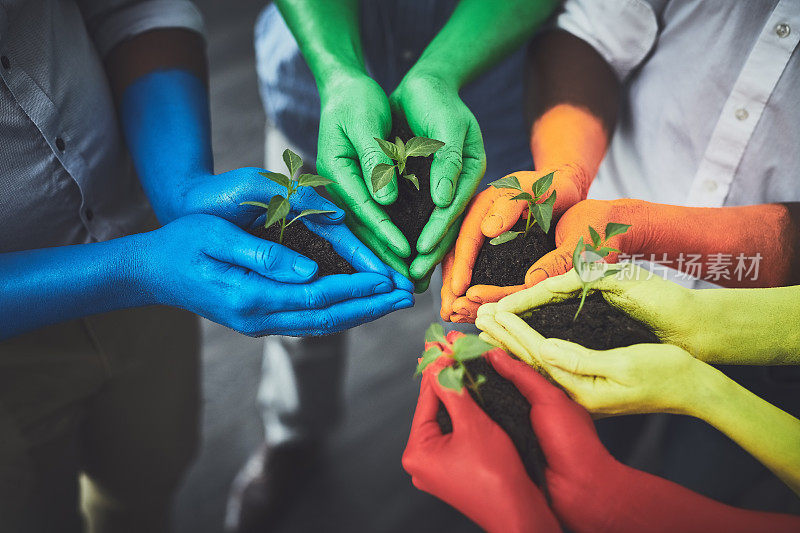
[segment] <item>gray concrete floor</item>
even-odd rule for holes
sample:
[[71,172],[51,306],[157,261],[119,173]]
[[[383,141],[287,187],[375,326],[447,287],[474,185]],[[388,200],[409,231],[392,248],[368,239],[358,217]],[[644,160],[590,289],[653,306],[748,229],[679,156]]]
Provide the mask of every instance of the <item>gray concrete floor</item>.
[[[344,389],[347,408],[344,423],[332,437],[325,454],[325,462],[301,499],[290,509],[288,517],[275,530],[290,532],[345,531],[351,532],[448,531],[475,531],[475,526],[445,504],[413,488],[400,463],[419,386],[412,376],[417,354],[421,352],[424,328],[434,319],[430,293],[419,297],[415,308],[393,314],[351,331]],[[262,341],[251,339],[209,322],[203,322],[203,439],[200,454],[176,500],[176,526],[179,533],[215,533],[221,531],[224,507],[229,485],[241,464],[260,443],[262,430],[256,403]],[[252,37],[254,19],[265,3],[261,0],[194,0],[205,15],[207,26],[214,150],[218,173],[242,166],[261,166],[264,118],[257,92]]]

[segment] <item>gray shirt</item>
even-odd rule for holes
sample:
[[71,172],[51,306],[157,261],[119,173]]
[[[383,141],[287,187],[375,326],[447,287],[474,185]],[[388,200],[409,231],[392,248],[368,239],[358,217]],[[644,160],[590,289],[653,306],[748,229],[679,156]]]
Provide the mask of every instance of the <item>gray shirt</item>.
[[189,0],[0,0],[0,253],[29,249],[106,240],[134,232],[151,216],[149,205],[136,176],[124,142],[102,60],[104,55],[119,42],[149,30],[167,27],[180,27],[202,32],[202,18]]

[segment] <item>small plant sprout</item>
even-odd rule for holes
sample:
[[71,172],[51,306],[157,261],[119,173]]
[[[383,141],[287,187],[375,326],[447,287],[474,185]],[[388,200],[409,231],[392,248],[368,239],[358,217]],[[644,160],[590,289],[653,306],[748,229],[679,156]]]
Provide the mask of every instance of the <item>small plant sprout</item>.
[[632,225],[609,222],[605,229],[605,238],[601,239],[599,234],[592,226],[588,227],[592,242],[584,243],[583,237],[580,238],[573,253],[573,266],[579,276],[582,286],[579,306],[572,320],[576,320],[584,304],[587,295],[594,282],[620,272],[621,268],[605,268],[601,261],[611,252],[619,253],[621,251],[605,245],[611,237],[626,233]]
[[517,177],[512,175],[499,179],[489,184],[494,187],[500,189],[510,189],[520,191],[512,200],[525,200],[528,205],[528,210],[525,229],[523,232],[517,231],[507,231],[489,241],[491,245],[500,245],[515,239],[520,235],[526,236],[534,223],[538,224],[544,233],[548,233],[550,228],[554,204],[557,196],[554,190],[546,199],[544,196],[552,184],[554,171],[534,181],[531,193],[524,191]]
[[327,185],[333,181],[315,174],[302,174],[295,178],[303,163],[299,155],[287,148],[283,153],[283,159],[289,171],[289,175],[271,172],[263,172],[259,174],[286,188],[287,193],[286,197],[279,195],[273,196],[268,204],[256,201],[249,201],[241,202],[240,205],[252,205],[266,209],[265,229],[276,223],[280,223],[280,234],[278,242],[282,244],[284,232],[290,225],[301,218],[309,215],[333,213],[336,211],[326,210],[305,209],[287,223],[287,217],[290,211],[290,199],[300,186],[313,186]]
[[[473,376],[465,366],[466,362],[480,357],[486,352],[495,347],[485,342],[475,335],[464,335],[455,340],[452,346],[452,353],[447,355],[454,361],[453,365],[443,368],[438,375],[438,381],[441,386],[458,392],[462,390],[465,385],[474,392],[480,403],[484,403],[478,389],[486,380],[485,376],[481,374]],[[440,357],[443,353],[439,347],[435,346],[425,351],[416,369],[415,375],[421,375],[426,367]],[[440,324],[433,323],[427,330],[425,336],[425,341],[447,343],[443,328]]]
[[407,157],[426,157],[431,155],[441,148],[445,143],[437,140],[424,137],[412,137],[406,144],[397,136],[394,143],[379,138],[375,139],[384,153],[396,163],[392,165],[381,163],[374,167],[371,178],[373,191],[377,192],[390,183],[395,174],[395,170],[414,185],[416,189],[420,189],[419,179],[413,174],[405,173]]

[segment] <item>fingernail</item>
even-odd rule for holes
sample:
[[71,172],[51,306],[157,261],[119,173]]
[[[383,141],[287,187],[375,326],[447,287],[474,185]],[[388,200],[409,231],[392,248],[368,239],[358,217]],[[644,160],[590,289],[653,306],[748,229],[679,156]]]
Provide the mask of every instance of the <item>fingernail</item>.
[[499,215],[493,214],[488,217],[483,221],[481,225],[483,234],[488,237],[493,236],[501,230],[502,224],[502,219]]
[[412,298],[404,298],[394,304],[393,309],[394,311],[407,308],[412,307],[414,302]]
[[537,284],[545,280],[548,276],[545,270],[541,269],[536,269],[531,273],[526,281],[526,285],[532,286]]
[[393,286],[388,282],[382,282],[378,284],[373,288],[373,294],[378,294],[390,292],[393,288]]
[[311,260],[302,256],[298,256],[295,260],[293,266],[293,270],[299,275],[305,277],[309,277],[314,275],[317,271],[317,264]]
[[443,200],[448,204],[452,201],[453,191],[453,186],[452,182],[448,179],[444,179],[439,181],[436,191],[438,198]]

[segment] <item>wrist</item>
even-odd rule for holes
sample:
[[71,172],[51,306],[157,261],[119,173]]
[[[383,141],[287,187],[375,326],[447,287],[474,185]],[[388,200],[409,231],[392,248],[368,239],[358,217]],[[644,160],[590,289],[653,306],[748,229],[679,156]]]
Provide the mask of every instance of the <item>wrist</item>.
[[461,86],[458,79],[444,69],[431,68],[431,65],[425,64],[421,60],[409,70],[399,84],[396,92],[401,93],[406,92],[429,91],[433,88],[439,92],[449,92],[457,94]]
[[321,69],[318,74],[314,73],[322,103],[332,97],[341,95],[343,91],[347,91],[349,85],[369,82],[373,82],[362,65],[343,63],[337,63]]
[[686,388],[688,392],[684,397],[676,413],[691,416],[711,423],[714,413],[718,408],[726,403],[726,397],[730,397],[732,381],[717,369],[699,360],[695,360],[696,364],[692,373],[694,377],[690,386]]
[[113,268],[115,283],[123,293],[129,307],[136,307],[159,304],[169,304],[158,299],[151,283],[152,275],[150,274],[148,257],[154,236],[158,234],[158,230],[131,235],[112,241],[120,245],[120,250],[116,253]]

